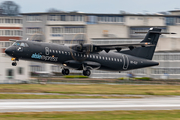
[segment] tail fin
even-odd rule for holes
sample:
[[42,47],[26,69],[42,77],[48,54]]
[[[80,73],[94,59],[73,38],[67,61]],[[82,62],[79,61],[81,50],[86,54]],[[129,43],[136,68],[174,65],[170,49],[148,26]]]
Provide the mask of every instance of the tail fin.
[[[145,37],[141,42],[142,43],[147,42],[152,44],[155,46],[144,47],[134,48],[133,50],[129,50],[121,51],[121,53],[122,53],[138,57],[146,59],[152,60],[153,54],[154,56],[155,49],[157,45],[159,37],[163,32],[161,32],[161,29],[157,28],[150,28],[150,29],[147,33]],[[168,33],[163,33],[166,34]]]

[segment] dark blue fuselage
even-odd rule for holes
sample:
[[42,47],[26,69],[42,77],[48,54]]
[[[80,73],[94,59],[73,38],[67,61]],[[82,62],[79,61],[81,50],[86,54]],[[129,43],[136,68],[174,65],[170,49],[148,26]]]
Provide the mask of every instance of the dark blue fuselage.
[[69,47],[64,45],[60,45],[49,43],[45,43],[29,41],[25,41],[21,40],[23,41],[17,41],[21,44],[22,43],[28,44],[24,46],[17,45],[13,45],[6,49],[6,51],[5,51],[8,55],[17,59],[20,59],[32,61],[43,62],[55,64],[66,65],[63,67],[66,67],[75,69],[79,70],[83,70],[83,65],[86,65],[92,67],[92,69],[106,70],[113,71],[123,71],[141,68],[158,65],[159,63],[144,59],[120,53],[115,51],[111,51],[107,53],[104,51],[99,52],[95,53],[86,53],[88,54],[78,52],[74,50],[73,50]]

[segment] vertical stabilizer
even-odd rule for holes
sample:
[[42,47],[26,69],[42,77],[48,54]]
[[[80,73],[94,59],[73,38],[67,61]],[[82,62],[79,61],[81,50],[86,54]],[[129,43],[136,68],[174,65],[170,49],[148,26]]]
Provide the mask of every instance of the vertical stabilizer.
[[157,45],[159,37],[161,34],[161,29],[157,28],[150,28],[150,29],[147,33],[145,37],[141,42],[142,43],[147,42],[152,44],[155,46],[141,47],[132,49],[134,50],[129,50],[121,51],[121,53],[122,53],[138,57],[146,59],[152,60],[153,54],[154,56],[155,49]]

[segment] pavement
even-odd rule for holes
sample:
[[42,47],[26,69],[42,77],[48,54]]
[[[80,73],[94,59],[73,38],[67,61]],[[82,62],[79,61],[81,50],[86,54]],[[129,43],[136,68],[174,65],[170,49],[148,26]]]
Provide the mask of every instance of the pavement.
[[54,111],[102,111],[123,110],[173,110],[177,109],[176,110],[180,109],[180,96],[153,96],[149,97],[142,98],[134,99],[136,98],[130,99],[6,99],[0,100],[0,112],[33,112]]

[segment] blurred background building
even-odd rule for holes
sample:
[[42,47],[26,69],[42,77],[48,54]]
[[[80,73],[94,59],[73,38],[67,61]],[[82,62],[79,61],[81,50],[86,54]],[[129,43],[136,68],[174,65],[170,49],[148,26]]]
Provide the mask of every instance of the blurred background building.
[[[19,61],[21,62],[17,67],[12,67],[10,58],[5,55],[4,52],[5,48],[12,44],[8,39],[14,39],[18,40],[25,39],[31,40],[39,42],[49,42],[57,44],[70,44],[74,43],[85,42],[97,44],[110,44],[133,43],[138,43],[144,38],[145,34],[138,34],[134,32],[146,32],[152,27],[156,27],[160,28],[165,32],[175,32],[178,34],[172,35],[161,35],[153,60],[157,61],[161,64],[159,66],[148,68],[129,71],[138,76],[147,76],[155,78],[160,78],[165,74],[169,76],[169,78],[178,79],[180,76],[180,49],[179,45],[180,37],[180,10],[166,12],[155,14],[130,14],[123,12],[116,14],[97,14],[74,12],[53,11],[41,13],[23,13],[20,15],[5,14],[4,15],[0,8],[1,17],[0,15],[0,35],[1,55],[6,57],[0,57],[1,63],[5,72],[1,72],[1,76],[5,76],[0,79],[11,78],[17,79],[29,77],[28,73],[39,72],[45,71],[50,72],[61,73],[61,66],[43,63]],[[127,72],[117,73],[119,72],[113,72],[99,71],[93,70],[91,77],[102,78],[115,78],[122,77],[126,76]],[[82,71],[71,70],[71,72],[76,73],[81,73]],[[19,76],[17,73],[22,70],[23,74]]]

